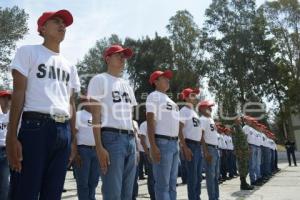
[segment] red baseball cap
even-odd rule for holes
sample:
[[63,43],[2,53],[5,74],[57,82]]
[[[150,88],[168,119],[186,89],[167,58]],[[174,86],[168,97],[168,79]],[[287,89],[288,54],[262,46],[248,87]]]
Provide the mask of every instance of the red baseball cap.
[[200,93],[200,89],[198,88],[194,89],[190,88],[185,88],[180,94],[180,98],[183,99],[184,99],[190,96],[190,94],[196,94],[196,95]]
[[215,103],[209,100],[204,100],[200,102],[198,106],[200,108],[198,109],[203,108],[211,107],[215,105]]
[[66,26],[66,27],[72,24],[73,22],[73,17],[71,13],[67,10],[60,10],[58,11],[52,11],[44,12],[39,18],[37,22],[38,26],[38,32],[40,32],[41,27],[50,19],[54,17],[58,17],[62,19],[64,22]]
[[171,70],[168,70],[164,71],[154,71],[150,76],[149,83],[152,85],[156,79],[157,80],[160,76],[163,76],[169,79],[171,79],[173,76],[173,72]]
[[132,57],[133,53],[132,49],[128,48],[123,48],[122,46],[118,45],[113,45],[105,49],[104,53],[103,55],[104,59],[108,56],[110,56],[116,53],[118,53],[123,52],[125,57],[125,58],[129,58]]
[[9,96],[11,96],[11,91],[7,90],[1,90],[0,93],[0,97]]

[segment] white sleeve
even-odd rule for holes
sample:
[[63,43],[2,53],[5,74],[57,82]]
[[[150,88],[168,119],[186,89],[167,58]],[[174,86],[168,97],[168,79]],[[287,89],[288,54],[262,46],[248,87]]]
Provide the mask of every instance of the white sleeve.
[[154,113],[155,116],[157,116],[158,108],[159,104],[158,106],[158,98],[155,98],[155,94],[154,96],[152,92],[147,98],[146,103],[146,112],[149,113]]
[[88,97],[90,98],[98,101],[101,102],[104,97],[105,94],[104,90],[105,84],[104,77],[100,76],[102,75],[96,75],[98,76],[94,76],[90,81],[88,87]]
[[10,69],[12,70],[14,69],[16,70],[26,77],[28,77],[29,71],[30,71],[31,61],[30,49],[28,47],[24,46],[18,49],[13,60],[10,65]]
[[135,95],[132,88],[130,86],[130,92],[129,96],[130,94],[130,99],[132,100],[131,104],[132,102],[132,106],[137,106],[138,105],[136,100]]
[[133,121],[133,125],[136,130],[138,135],[140,134],[140,130],[137,122],[135,121]]
[[140,126],[140,133],[141,135],[145,135],[146,137],[147,133],[146,135],[147,132],[146,127],[146,123],[142,123]]
[[209,129],[208,130],[209,123],[210,125],[209,121],[203,118],[200,118],[200,125],[202,129],[203,131],[204,129],[204,133],[207,134]]
[[76,120],[75,127],[78,131],[80,120],[80,111],[77,111],[76,114]]
[[184,124],[186,123],[187,119],[187,111],[186,113],[184,109],[182,109],[179,111],[180,117],[180,122]]
[[80,81],[78,75],[77,68],[74,66],[73,65],[71,71],[71,75],[70,84],[71,88],[75,89],[75,92],[78,92],[76,93],[80,92],[80,84],[81,86]]

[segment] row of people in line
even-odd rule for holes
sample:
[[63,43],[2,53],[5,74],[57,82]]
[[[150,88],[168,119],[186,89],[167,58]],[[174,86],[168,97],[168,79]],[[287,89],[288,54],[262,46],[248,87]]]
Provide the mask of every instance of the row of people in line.
[[[107,71],[93,77],[86,88],[89,101],[85,106],[88,112],[83,111],[77,116],[70,113],[76,113],[74,94],[80,91],[80,82],[76,68],[68,62],[60,53],[60,44],[64,38],[67,26],[72,25],[73,17],[67,9],[54,12],[46,12],[37,20],[39,34],[44,40],[43,45],[26,45],[19,48],[11,64],[13,80],[13,88],[11,108],[6,139],[6,148],[7,156],[11,170],[10,177],[9,199],[14,200],[29,200],[46,199],[57,200],[61,199],[68,164],[75,163],[75,177],[77,177],[78,195],[83,199],[94,199],[95,192],[96,178],[100,173],[102,184],[101,192],[104,200],[128,200],[132,199],[137,166],[137,158],[136,131],[133,124],[133,109],[137,104],[134,92],[128,81],[121,77],[124,70],[126,59],[133,57],[133,50],[119,45],[111,45],[103,51],[103,58],[107,66]],[[186,103],[180,110],[178,106],[167,94],[173,73],[169,70],[163,71],[158,70],[152,73],[149,78],[149,83],[155,90],[148,95],[146,103],[147,134],[149,141],[149,150],[152,166],[155,199],[162,200],[175,200],[177,195],[176,188],[179,159],[179,147],[184,156],[188,173],[187,177],[188,199],[200,199],[202,172],[202,163],[205,169],[207,190],[210,200],[215,200],[219,199],[218,177],[220,164],[217,129],[216,125],[211,115],[214,103],[205,100],[198,103],[196,96],[200,90],[187,88],[182,91],[181,97]],[[237,119],[233,136],[240,132],[240,120]],[[241,189],[249,187],[245,181],[247,176],[243,173]],[[81,117],[87,126],[81,128]],[[237,156],[238,160],[248,158]],[[95,168],[100,167],[100,171]]]

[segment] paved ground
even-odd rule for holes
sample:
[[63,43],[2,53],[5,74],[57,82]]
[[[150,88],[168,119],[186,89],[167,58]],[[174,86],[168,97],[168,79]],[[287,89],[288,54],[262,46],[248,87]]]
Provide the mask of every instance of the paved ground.
[[[279,166],[282,170],[270,179],[270,181],[261,187],[258,187],[254,190],[249,192],[247,191],[239,191],[239,179],[237,178],[227,181],[220,185],[220,200],[286,200],[300,200],[300,167],[288,167],[288,163],[280,163]],[[62,199],[71,200],[77,199],[76,186],[75,180],[73,179],[73,175],[69,172],[66,179],[65,188],[68,190],[63,195]],[[150,199],[148,194],[146,182],[145,180],[139,182],[139,195],[138,200],[143,200]],[[177,188],[177,200],[187,200],[186,185],[179,185]],[[206,184],[204,180],[202,183],[202,190],[201,199],[206,200],[208,199],[207,195]],[[97,194],[96,199],[98,200],[102,199],[100,192],[101,181],[97,189]],[[179,178],[178,180],[179,184],[181,181]]]

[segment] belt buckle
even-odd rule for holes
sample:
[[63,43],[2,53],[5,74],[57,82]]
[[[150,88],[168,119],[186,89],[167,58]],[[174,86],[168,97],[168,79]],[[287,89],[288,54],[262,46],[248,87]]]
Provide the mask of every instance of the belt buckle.
[[53,118],[55,122],[60,123],[65,123],[68,119],[68,117],[63,115],[53,115]]

